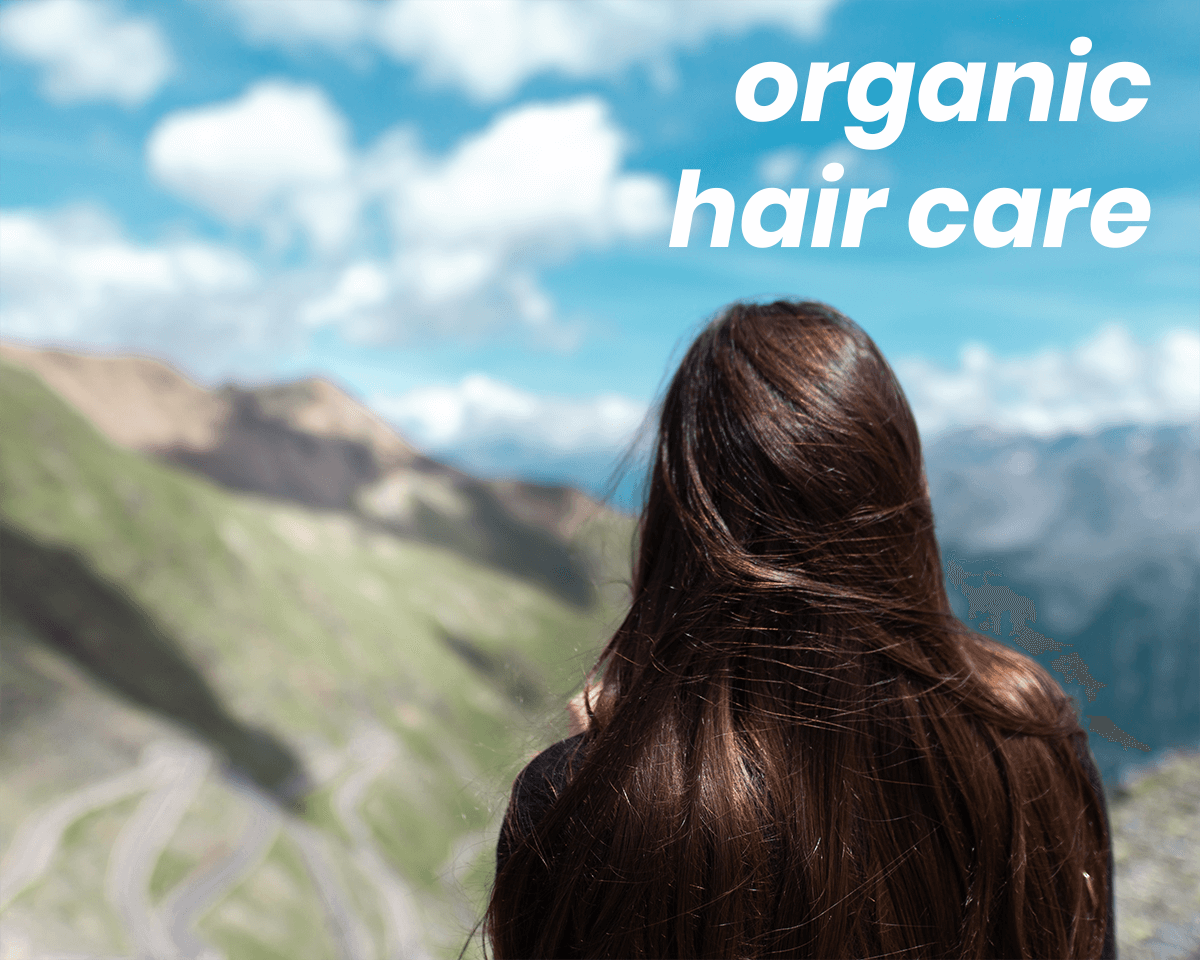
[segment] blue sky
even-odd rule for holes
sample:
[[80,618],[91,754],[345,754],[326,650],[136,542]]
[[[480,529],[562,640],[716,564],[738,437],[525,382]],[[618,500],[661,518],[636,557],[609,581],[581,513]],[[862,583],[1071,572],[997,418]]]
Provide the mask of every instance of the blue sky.
[[[927,434],[977,422],[1049,435],[1127,421],[1177,421],[1200,413],[1200,9],[1194,3],[658,2],[371,3],[274,0],[158,3],[21,0],[0,5],[0,69],[5,111],[0,136],[0,324],[12,340],[162,356],[202,381],[261,381],[315,374],[334,378],[398,423],[418,444],[473,469],[603,485],[604,466],[625,446],[686,338],[721,305],[735,298],[783,295],[823,299],[860,321],[897,366]],[[916,64],[903,132],[885,149],[859,150],[847,141],[847,83],[829,87],[819,123],[799,121],[810,62]],[[1033,246],[987,248],[971,232],[941,250],[922,247],[909,235],[906,213],[920,194],[944,186],[960,191],[972,206],[994,188],[1042,190]],[[1069,217],[1061,248],[1041,247],[1051,189],[1139,189],[1153,208],[1144,236],[1122,249],[1097,244],[1083,210]],[[811,188],[807,224],[799,248],[753,248],[736,227],[746,200],[762,187]],[[932,122],[917,107],[924,72],[943,61],[987,63],[978,121]],[[711,207],[697,212],[687,249],[667,246],[682,169],[732,193],[738,210],[730,246],[710,248]],[[799,78],[800,100],[778,121],[756,123],[739,114],[733,94],[744,71],[765,60],[786,63]],[[1045,62],[1055,75],[1049,121],[1029,121],[1031,82],[1015,87],[1007,122],[986,121],[999,62]],[[1116,81],[1112,102],[1145,95],[1146,107],[1123,123],[1096,117],[1087,91],[1102,67],[1127,60],[1144,67],[1150,87]],[[845,167],[832,247],[809,246],[821,169],[834,160]],[[869,213],[859,248],[838,247],[847,188],[889,189],[888,207]],[[1068,63],[1089,64],[1078,121],[1057,120]],[[1093,43],[1082,58],[1068,48],[1081,35]],[[783,222],[778,206],[762,218],[768,230]],[[1012,226],[1014,208],[997,213],[997,228]],[[888,84],[878,80],[868,97],[885,100]],[[940,96],[951,103],[961,88],[949,81]]]

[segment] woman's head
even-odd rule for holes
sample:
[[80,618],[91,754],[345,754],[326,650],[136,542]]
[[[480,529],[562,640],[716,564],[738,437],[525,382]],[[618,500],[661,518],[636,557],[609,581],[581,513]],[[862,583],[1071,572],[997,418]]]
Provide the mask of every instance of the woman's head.
[[1104,824],[1069,738],[1079,730],[1069,702],[1036,664],[968,632],[953,616],[946,597],[916,427],[897,380],[872,341],[855,323],[819,303],[729,306],[693,343],[665,395],[636,558],[630,611],[599,659],[604,679],[580,766],[548,814],[511,856],[497,880],[487,923],[497,955],[680,956],[1084,955],[1099,949],[1104,909],[1083,876],[1103,877]]
[[675,659],[786,647],[792,657],[802,640],[834,656],[870,649],[932,677],[967,673],[957,643],[897,643],[907,635],[940,636],[952,620],[946,597],[916,424],[898,381],[871,338],[852,321],[822,303],[781,301],[765,305],[734,303],[705,328],[688,350],[663,399],[646,503],[639,530],[630,618],[613,639],[607,664],[612,692],[631,681],[634,666],[674,645]]
[[931,594],[930,574],[941,577],[916,425],[897,379],[871,339],[852,321],[823,304],[779,302],[766,305],[734,304],[702,331],[683,360],[664,398],[634,590],[643,590],[656,573],[677,579],[683,563],[694,576],[747,592],[783,592],[851,610],[861,598],[903,609],[906,605],[927,606]]

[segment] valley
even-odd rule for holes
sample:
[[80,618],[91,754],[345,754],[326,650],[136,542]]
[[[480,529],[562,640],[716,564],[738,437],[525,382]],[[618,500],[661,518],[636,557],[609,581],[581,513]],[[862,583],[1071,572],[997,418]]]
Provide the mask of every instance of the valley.
[[[565,703],[582,681],[626,604],[633,519],[568,488],[479,479],[425,457],[359,402],[325,381],[207,390],[153,359],[84,356],[0,345],[0,952],[2,960],[165,958],[172,960],[357,960],[481,956],[476,930],[494,870],[494,844],[513,776],[533,754],[566,733]],[[1200,576],[1195,429],[1127,427],[1058,442],[975,433],[941,439],[927,450],[931,492],[960,617],[1038,657],[1079,701],[1098,761],[1112,787],[1122,956],[1187,958],[1199,943],[1187,882],[1200,866],[1176,839],[1195,831],[1197,754],[1163,752],[1197,746],[1196,629]],[[1100,728],[1123,733],[1154,757],[1122,744]]]

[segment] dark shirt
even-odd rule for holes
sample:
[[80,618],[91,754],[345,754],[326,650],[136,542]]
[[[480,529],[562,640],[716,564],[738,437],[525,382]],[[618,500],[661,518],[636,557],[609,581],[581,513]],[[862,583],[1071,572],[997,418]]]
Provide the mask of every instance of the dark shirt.
[[511,801],[500,831],[497,849],[497,874],[501,871],[508,858],[512,845],[513,826],[509,820],[514,810],[519,820],[520,834],[528,835],[547,813],[567,781],[573,759],[585,735],[581,733],[554,744],[539,754],[523,769],[514,782]]
[[[554,744],[531,760],[514,781],[510,806],[501,828],[497,849],[497,875],[503,869],[512,848],[513,832],[510,817],[515,810],[521,835],[528,835],[546,814],[567,781],[585,734],[579,734]],[[1100,960],[1116,960],[1116,950],[1112,852],[1110,843],[1108,854],[1108,925]],[[1090,783],[1097,796],[1107,827],[1108,817],[1102,780],[1083,736],[1076,736],[1077,752],[1085,768]]]

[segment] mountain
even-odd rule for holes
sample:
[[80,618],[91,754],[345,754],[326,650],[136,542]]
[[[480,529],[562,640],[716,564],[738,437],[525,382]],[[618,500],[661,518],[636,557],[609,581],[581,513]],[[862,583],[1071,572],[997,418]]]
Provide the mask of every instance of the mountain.
[[1118,950],[1122,960],[1191,960],[1200,953],[1200,856],[1196,856],[1194,838],[1200,835],[1200,751],[1166,751],[1152,763],[1128,768],[1110,795],[1109,811],[1113,836]]
[[[493,867],[493,845],[512,777],[532,752],[563,734],[562,704],[583,677],[625,603],[632,521],[565,487],[480,480],[423,456],[350,395],[324,380],[207,390],[153,359],[84,356],[0,345],[0,929],[5,955],[336,958],[457,956],[481,910]],[[1046,440],[973,431],[942,438],[927,448],[927,468],[952,597],[965,621],[1037,656],[1077,699],[1113,793],[1123,954],[1185,957],[1196,944],[1185,922],[1189,900],[1154,893],[1195,875],[1196,859],[1172,839],[1194,814],[1195,756],[1131,780],[1131,765],[1200,740],[1197,698],[1200,445],[1195,427],[1121,427],[1090,436]]]
[[378,416],[332,383],[317,378],[251,389],[230,385],[214,391],[203,389],[163,362],[147,358],[77,354],[0,344],[0,357],[33,372],[114,443],[207,476],[221,486],[326,511],[348,511],[404,537],[441,545],[508,572],[516,572],[582,606],[592,602],[590,570],[569,542],[582,519],[600,510],[598,504],[572,488],[531,483],[482,481],[419,454]]
[[[0,601],[0,903],[5,950],[32,954],[275,957],[457,956],[479,914],[491,872],[494,839],[512,777],[530,753],[563,734],[563,704],[590,666],[623,601],[631,522],[566,489],[483,483],[425,460],[337,388],[313,380],[279,389],[206,391],[153,361],[6,351],[0,370]],[[237,455],[254,441],[264,456],[247,464]]]
[[[993,618],[979,609],[971,624],[1037,656],[1078,700],[1092,732],[1092,746],[1106,779],[1115,779],[1123,766],[1147,759],[1138,746],[1154,751],[1200,745],[1200,493],[1200,427],[1194,424],[1170,426],[1119,426],[1092,435],[1044,439],[970,430],[931,443],[925,459],[944,561],[957,564],[968,580],[949,587],[962,619],[971,619],[969,595],[988,587],[1026,598],[1034,615],[1027,622],[1019,609]],[[1129,735],[1124,743],[1114,730]]]

